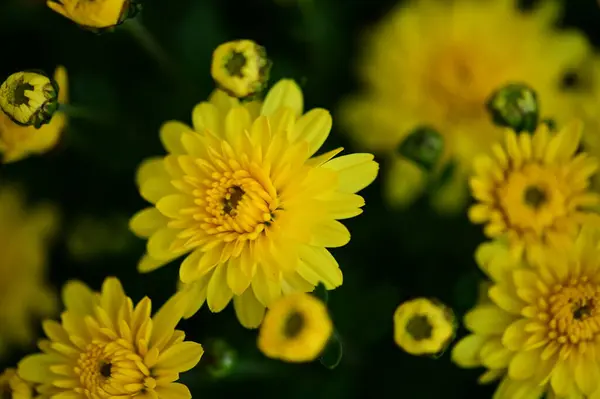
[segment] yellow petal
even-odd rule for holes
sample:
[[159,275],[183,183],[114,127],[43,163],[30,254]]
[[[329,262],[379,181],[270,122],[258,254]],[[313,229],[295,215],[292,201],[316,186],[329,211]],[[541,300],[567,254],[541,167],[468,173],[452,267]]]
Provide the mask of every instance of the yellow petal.
[[341,192],[348,193],[355,193],[361,190],[373,182],[377,175],[379,166],[374,160],[373,154],[358,153],[343,156],[333,159],[324,164],[323,167],[338,171],[338,188]]
[[179,373],[187,371],[196,366],[200,360],[204,352],[202,346],[197,343],[189,341],[179,343],[168,348],[160,354],[155,368],[158,373],[160,369],[173,373]]
[[261,115],[269,116],[276,112],[279,108],[287,107],[293,110],[296,116],[302,115],[303,109],[303,95],[301,90],[297,84],[293,80],[287,79],[282,79],[275,84],[269,91],[265,98],[261,111]]
[[235,312],[239,321],[245,328],[252,329],[259,327],[262,322],[265,312],[265,306],[258,301],[252,289],[248,288],[239,296],[235,296],[233,299]]
[[489,288],[488,294],[489,298],[497,305],[504,310],[515,315],[519,315],[522,309],[525,305],[520,299],[507,290],[507,288],[501,285],[496,285]]
[[159,268],[163,266],[172,261],[183,254],[184,252],[179,253],[174,253],[168,258],[160,260],[155,259],[146,254],[141,258],[138,264],[138,271],[141,273],[145,273],[150,272]]
[[279,281],[275,281],[269,278],[265,272],[263,265],[259,265],[252,281],[252,289],[256,298],[263,306],[268,307],[277,299],[281,296],[281,287]]
[[160,129],[159,133],[162,144],[169,153],[179,155],[183,154],[186,152],[181,142],[182,134],[192,132],[192,128],[185,124],[177,121],[168,121],[163,124]]
[[514,354],[514,353],[503,346],[499,338],[488,339],[485,345],[481,348],[480,355],[482,365],[487,368],[492,369],[504,369],[508,366],[510,361]]
[[164,157],[151,157],[153,158],[148,158],[143,161],[138,168],[136,174],[136,184],[140,187],[147,181],[150,179],[161,178],[167,179],[168,175],[164,165]]
[[46,354],[35,354],[27,356],[18,363],[18,373],[20,377],[30,382],[39,383],[49,382],[54,378],[49,367],[59,362],[51,356]]
[[313,157],[306,161],[306,165],[314,167],[316,167],[320,166],[334,157],[338,154],[343,151],[343,147],[339,147],[339,148],[330,151],[317,156]]
[[502,342],[504,346],[513,351],[521,350],[525,344],[525,343],[531,334],[525,331],[525,326],[531,322],[530,320],[526,319],[520,319],[515,321],[508,326],[504,332],[502,336]]
[[586,395],[590,395],[598,389],[598,381],[600,377],[600,372],[596,363],[588,356],[584,355],[580,355],[577,361],[574,372],[575,381],[580,390]]
[[199,267],[199,263],[204,254],[201,249],[197,249],[187,256],[182,263],[179,271],[180,275],[180,280],[184,283],[191,283],[197,280],[204,275],[208,271],[202,271]]
[[240,257],[229,259],[229,264],[227,268],[227,283],[230,288],[235,295],[241,295],[249,286],[251,282],[251,278],[242,270]]
[[521,351],[515,354],[509,365],[508,372],[509,377],[515,380],[526,380],[533,376],[541,360],[539,350],[531,350],[529,351]]
[[227,283],[227,264],[221,264],[216,267],[208,285],[207,296],[207,302],[211,311],[215,313],[222,311],[228,304],[232,298],[233,294]]
[[129,227],[132,232],[139,237],[144,238],[148,238],[159,229],[166,226],[168,219],[164,216],[154,207],[148,207],[136,213],[129,221]]
[[94,309],[96,305],[95,295],[91,289],[85,284],[76,280],[71,280],[64,285],[62,292],[62,300],[66,309],[82,317],[94,314]]
[[209,102],[215,106],[219,111],[222,115],[226,115],[229,110],[239,105],[239,100],[236,98],[229,95],[225,92],[219,89],[215,89],[209,97]]
[[195,106],[192,112],[192,120],[195,131],[202,133],[206,129],[220,136],[222,133],[222,126],[221,115],[217,107],[210,103],[204,102]]
[[312,156],[320,148],[327,138],[331,130],[332,124],[332,119],[330,113],[323,109],[313,109],[305,114],[297,120],[292,132],[291,141],[294,142],[302,140],[309,142],[309,156]]
[[171,297],[159,310],[152,318],[152,335],[149,342],[149,348],[156,347],[161,351],[172,336],[177,325],[183,317],[184,311],[187,310],[189,297],[186,296],[179,292]]
[[503,333],[506,327],[514,320],[514,316],[512,316],[495,305],[489,305],[485,304],[476,307],[465,315],[464,321],[465,325],[469,330],[478,334],[490,335],[491,334],[499,334]]
[[[156,387],[155,391],[159,399],[191,399],[192,395],[186,385],[179,383],[170,383],[167,385],[161,385]],[[143,397],[140,394],[139,398]]]
[[323,222],[313,226],[312,231],[312,236],[309,245],[320,247],[324,247],[331,248],[345,246],[350,240],[350,233],[346,227],[341,223],[335,220],[328,220],[327,222]]
[[572,390],[574,384],[571,375],[571,369],[567,361],[559,361],[554,369],[550,380],[552,388],[557,396],[567,396]]
[[101,291],[100,306],[105,310],[114,326],[117,326],[119,322],[118,317],[119,311],[124,303],[126,304],[127,298],[120,282],[116,277],[109,277],[104,280]]
[[462,368],[471,368],[478,367],[482,364],[479,355],[481,349],[487,340],[486,337],[479,335],[471,334],[460,340],[454,347],[451,354],[452,361]]
[[156,204],[156,208],[166,217],[175,219],[180,217],[182,209],[187,209],[195,207],[193,200],[190,196],[179,194],[173,194],[161,198]]
[[171,249],[171,245],[175,240],[179,231],[177,230],[165,227],[155,232],[149,239],[147,243],[147,250],[149,256],[157,260],[163,260],[172,259],[175,252]]
[[207,289],[212,273],[208,273],[199,280],[189,284],[184,284],[181,290],[183,296],[186,297],[187,305],[183,316],[186,320],[196,314],[202,306],[206,300]]
[[298,268],[298,272],[301,276],[314,285],[318,284],[318,282],[323,282],[326,288],[330,290],[340,286],[343,282],[343,276],[336,259],[324,248],[304,245],[299,248],[299,253],[301,261]]
[[556,153],[556,160],[561,161],[566,161],[573,157],[580,143],[583,131],[583,123],[578,120],[574,120],[574,121],[565,126],[550,142],[547,152],[552,152],[554,143],[556,141],[558,146]]
[[356,194],[352,194],[336,192],[329,195],[324,203],[324,205],[330,217],[338,220],[350,218],[354,217],[362,213],[362,208],[365,204],[364,198]]
[[228,142],[235,148],[239,148],[244,132],[250,129],[252,125],[252,121],[251,116],[247,109],[241,106],[239,106],[232,109],[226,114],[225,123],[225,136]]

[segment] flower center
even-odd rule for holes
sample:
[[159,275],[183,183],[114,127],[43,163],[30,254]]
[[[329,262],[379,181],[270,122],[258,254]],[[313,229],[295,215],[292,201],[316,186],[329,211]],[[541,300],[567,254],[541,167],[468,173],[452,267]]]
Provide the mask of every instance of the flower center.
[[416,341],[424,340],[431,338],[432,334],[433,328],[429,321],[427,317],[423,315],[414,315],[407,323],[405,329],[408,334]]
[[225,67],[228,72],[231,76],[243,77],[244,75],[242,72],[243,67],[247,64],[247,59],[245,55],[241,52],[233,51],[231,55],[227,61]]
[[29,104],[29,98],[26,96],[25,91],[35,90],[33,85],[27,83],[21,82],[15,86],[14,95],[12,99],[12,103],[17,106],[25,104],[25,105]]
[[528,186],[525,190],[523,195],[523,199],[526,204],[532,208],[538,209],[547,202],[548,198],[546,192],[540,188],[536,186]]
[[104,388],[111,376],[112,369],[112,365],[106,354],[104,345],[90,344],[86,347],[86,351],[81,354],[77,362],[77,366],[75,370],[80,376],[80,380],[84,389],[101,395],[106,394]]
[[234,187],[229,188],[228,192],[225,196],[223,200],[223,209],[226,214],[231,216],[236,211],[238,204],[242,198],[245,193],[241,187],[237,186],[232,186]]
[[584,277],[579,280],[574,279],[563,285],[559,285],[554,288],[554,294],[549,297],[549,309],[550,313],[549,330],[548,334],[550,339],[554,339],[561,344],[569,343],[576,344],[581,341],[588,341],[593,340],[600,331],[600,315],[597,304],[600,303],[600,286],[592,284],[588,281],[587,277]]
[[303,314],[297,311],[293,311],[287,318],[284,325],[284,334],[287,339],[292,339],[298,336],[301,332],[304,327],[305,323],[305,319]]

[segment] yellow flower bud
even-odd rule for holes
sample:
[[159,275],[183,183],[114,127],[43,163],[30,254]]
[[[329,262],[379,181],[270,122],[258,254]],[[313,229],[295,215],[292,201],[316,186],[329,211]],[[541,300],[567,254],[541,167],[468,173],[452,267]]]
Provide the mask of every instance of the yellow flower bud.
[[110,28],[120,24],[127,19],[133,17],[139,11],[140,7],[135,1],[131,0],[47,0],[47,4],[51,9],[85,28],[96,30]]
[[240,98],[249,97],[261,91],[266,85],[271,64],[267,57],[265,49],[254,42],[250,40],[238,40],[224,43],[217,47],[213,54],[211,72],[213,78],[219,87],[233,96]]
[[47,123],[51,120],[52,116],[58,107],[58,93],[59,89],[56,83],[44,74],[36,72],[28,72],[24,71],[15,73],[9,76],[0,87],[0,108],[16,123],[23,126],[33,126],[38,128]]

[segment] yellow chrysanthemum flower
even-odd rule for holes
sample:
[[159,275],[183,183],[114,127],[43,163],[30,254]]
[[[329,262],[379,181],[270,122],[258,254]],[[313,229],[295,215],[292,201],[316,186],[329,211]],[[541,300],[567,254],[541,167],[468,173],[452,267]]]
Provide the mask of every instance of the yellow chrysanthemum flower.
[[0,355],[5,351],[30,344],[35,338],[35,325],[32,321],[38,317],[51,316],[57,309],[56,294],[46,280],[47,243],[54,233],[58,220],[56,211],[47,205],[26,209],[22,196],[15,188],[6,186],[0,190]]
[[494,398],[500,399],[527,398],[539,398],[544,391],[549,391],[550,397],[567,398],[600,398],[600,367],[597,355],[600,351],[600,244],[598,231],[584,227],[572,245],[562,249],[548,249],[532,264],[519,262],[511,255],[507,246],[497,242],[483,244],[477,251],[477,259],[480,266],[492,280],[493,284],[488,292],[489,300],[479,304],[465,316],[464,323],[471,334],[461,340],[453,349],[452,356],[455,363],[462,367],[484,367],[488,369],[480,378],[480,382],[484,383],[503,378]]
[[213,53],[211,71],[212,77],[220,88],[235,97],[242,98],[250,96],[259,92],[264,88],[267,82],[271,64],[267,57],[265,49],[254,42],[250,40],[239,40],[220,44]]
[[516,256],[520,256],[524,251],[528,254],[541,245],[563,246],[568,244],[577,233],[580,223],[596,215],[585,211],[585,207],[600,204],[599,194],[588,192],[589,180],[598,167],[598,161],[584,153],[575,154],[581,140],[582,124],[577,121],[568,125],[555,135],[551,135],[546,124],[541,124],[533,135],[526,133],[517,134],[508,129],[503,146],[497,143],[492,146],[492,156],[481,155],[474,160],[475,174],[470,181],[473,196],[479,202],[469,209],[469,218],[475,223],[486,223],[484,233],[491,238],[507,237]]
[[[43,125],[38,129],[32,126],[21,126],[15,123],[4,113],[0,111],[0,153],[2,153],[2,163],[8,163],[18,161],[31,155],[43,153],[55,147],[59,140],[67,122],[67,118],[63,111],[57,110],[53,115],[49,123]],[[68,82],[66,69],[60,65],[56,70],[54,75],[54,79],[59,88],[58,99],[58,103],[65,104],[68,100]]]
[[258,347],[266,356],[289,362],[308,362],[314,360],[321,354],[333,331],[333,325],[331,321],[325,304],[312,295],[304,293],[295,293],[283,297],[278,300],[270,307],[260,328],[258,340]]
[[33,126],[38,128],[50,121],[54,113],[58,107],[58,94],[59,88],[56,82],[52,80],[44,74],[36,72],[16,72],[8,77],[0,86],[0,108],[8,117],[16,123],[22,126]]
[[26,382],[19,377],[15,369],[9,368],[4,370],[0,375],[0,397],[4,399],[32,399],[34,396],[34,391],[32,385]]
[[204,351],[200,344],[184,340],[185,332],[175,329],[182,316],[185,306],[181,296],[174,296],[151,318],[151,300],[146,296],[134,307],[132,300],[126,296],[118,279],[110,277],[105,280],[100,293],[94,292],[83,283],[76,281],[67,282],[63,290],[63,299],[66,309],[61,315],[62,323],[50,320],[43,322],[43,328],[49,339],[40,341],[39,346],[42,352],[25,357],[18,365],[18,374],[27,381],[41,384],[36,388],[42,398],[68,397],[73,398],[142,398],[179,399],[192,398],[187,386],[176,382],[180,373],[190,370],[198,363]]
[[542,117],[551,117],[560,124],[571,118],[560,85],[562,75],[571,67],[578,65],[591,50],[583,34],[555,31],[554,24],[559,15],[558,1],[542,1],[536,9],[526,13],[519,11],[515,0],[410,0],[392,12],[372,33],[363,47],[366,51],[359,64],[365,90],[342,105],[342,120],[358,146],[391,156],[391,167],[386,178],[386,198],[392,205],[407,206],[426,189],[428,180],[421,169],[396,154],[397,147],[412,130],[420,126],[430,126],[444,136],[445,148],[440,167],[451,161],[456,162],[455,174],[432,198],[434,206],[440,211],[449,212],[462,209],[468,197],[467,177],[471,170],[472,157],[485,150],[501,136],[503,130],[494,125],[485,105],[490,95],[508,83],[526,83],[536,91],[541,103]]
[[142,197],[155,205],[139,212],[131,219],[131,229],[141,237],[148,237],[147,253],[139,264],[139,271],[148,272],[190,252],[180,267],[180,277],[193,299],[186,317],[194,314],[206,299],[212,312],[221,312],[233,297],[236,314],[244,327],[255,328],[260,324],[266,308],[282,294],[311,291],[321,280],[329,290],[342,284],[342,274],[336,261],[326,248],[344,246],[350,239],[350,232],[337,220],[358,216],[365,201],[356,194],[376,178],[378,165],[370,154],[353,154],[332,159],[342,148],[311,158],[327,138],[332,125],[331,115],[325,109],[314,109],[303,115],[303,97],[299,87],[292,81],[282,80],[269,91],[263,104],[252,102],[243,104],[217,90],[208,102],[200,103],[193,111],[194,130],[179,122],[168,122],[161,129],[161,139],[170,155],[148,160],[140,166],[137,179]]
[[138,8],[136,2],[132,0],[47,0],[46,4],[51,9],[85,28],[100,29],[110,28],[120,24],[125,20],[133,16],[137,12]]
[[405,351],[413,355],[434,355],[443,351],[451,341],[454,336],[455,328],[455,323],[453,312],[445,306],[425,298],[418,298],[405,302],[399,305],[394,314],[394,339],[397,345]]

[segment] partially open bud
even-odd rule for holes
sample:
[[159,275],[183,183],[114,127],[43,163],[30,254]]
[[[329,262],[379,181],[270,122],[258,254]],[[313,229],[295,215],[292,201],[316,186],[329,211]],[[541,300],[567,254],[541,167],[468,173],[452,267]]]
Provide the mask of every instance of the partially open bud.
[[242,98],[253,96],[264,89],[268,80],[271,64],[267,57],[265,49],[254,42],[249,40],[239,40],[224,43],[217,47],[213,53],[211,71],[212,76],[219,88],[224,91],[235,97]]
[[534,90],[524,84],[513,83],[505,86],[493,93],[486,105],[493,118],[494,124],[511,128],[517,132],[527,131],[534,132],[538,124],[539,112],[539,106],[537,96]]
[[59,88],[55,81],[54,81],[44,74],[39,72],[34,72],[24,71],[15,73],[9,76],[0,87],[0,107],[8,117],[16,123],[23,126],[33,126],[38,128],[50,121],[54,113],[58,107],[58,94]]
[[431,171],[437,164],[444,150],[444,141],[442,136],[434,129],[426,126],[421,126],[413,130],[399,145],[398,150],[400,155],[415,163],[427,171]]
[[219,338],[214,338],[208,340],[205,344],[205,352],[203,364],[207,372],[214,378],[221,378],[230,374],[237,363],[237,353],[235,349],[224,340]]
[[127,19],[134,17],[139,11],[141,6],[132,0],[47,0],[48,7],[81,26],[88,29],[97,30],[111,28],[122,23]]

